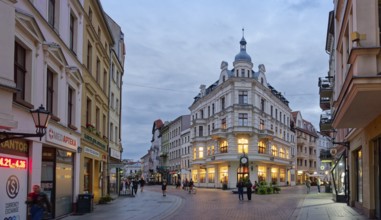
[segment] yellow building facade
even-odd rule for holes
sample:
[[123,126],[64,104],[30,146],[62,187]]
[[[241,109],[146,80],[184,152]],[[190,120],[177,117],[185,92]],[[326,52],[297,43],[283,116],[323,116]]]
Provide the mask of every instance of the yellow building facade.
[[80,162],[81,166],[80,175],[80,192],[93,194],[95,202],[107,194],[107,177],[108,140],[109,132],[108,128],[109,116],[109,80],[110,60],[109,47],[114,44],[103,10],[99,1],[92,0],[84,1],[83,7],[86,15],[84,16],[83,51],[82,59],[83,61],[83,81],[81,123],[82,133],[80,146],[81,152]]

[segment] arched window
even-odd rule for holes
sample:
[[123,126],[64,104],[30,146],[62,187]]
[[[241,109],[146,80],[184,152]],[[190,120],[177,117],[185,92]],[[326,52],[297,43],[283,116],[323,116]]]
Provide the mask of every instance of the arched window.
[[272,156],[277,156],[278,152],[277,148],[274,144],[271,148]]
[[265,154],[266,150],[266,146],[264,142],[263,141],[259,141],[258,146],[258,153],[263,154]]

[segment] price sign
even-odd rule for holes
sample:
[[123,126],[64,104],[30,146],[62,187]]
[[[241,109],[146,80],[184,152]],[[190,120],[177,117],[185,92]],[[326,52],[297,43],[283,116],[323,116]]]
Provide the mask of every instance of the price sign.
[[13,158],[9,157],[4,157],[0,156],[0,167],[8,168],[12,168],[25,169],[27,168],[27,164],[26,160]]

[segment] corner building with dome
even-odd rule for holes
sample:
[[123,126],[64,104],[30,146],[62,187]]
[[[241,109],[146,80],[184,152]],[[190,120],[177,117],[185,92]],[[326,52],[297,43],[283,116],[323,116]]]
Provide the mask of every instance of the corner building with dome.
[[194,98],[194,102],[189,108],[191,112],[191,141],[192,151],[191,176],[196,186],[200,187],[230,189],[236,188],[236,184],[241,177],[245,180],[250,179],[252,183],[264,181],[278,185],[295,185],[295,134],[291,127],[291,110],[285,97],[267,82],[265,65],[260,64],[257,71],[253,70],[254,65],[250,56],[246,51],[246,41],[243,35],[240,44],[240,51],[235,57],[233,64],[233,69],[228,69],[228,62],[222,61],[221,66],[221,72],[218,80],[210,86],[201,85],[199,94]]

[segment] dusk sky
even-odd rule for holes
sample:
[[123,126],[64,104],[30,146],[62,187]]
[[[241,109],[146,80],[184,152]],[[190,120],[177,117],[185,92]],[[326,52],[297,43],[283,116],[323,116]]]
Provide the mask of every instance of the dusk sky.
[[264,64],[266,68],[267,81],[288,100],[291,111],[301,111],[303,118],[311,122],[318,131],[321,111],[319,104],[318,77],[327,76],[329,57],[325,51],[326,35],[329,11],[333,10],[332,0],[193,0],[186,1],[173,0],[101,0],[104,11],[120,25],[125,36],[126,54],[123,82],[122,113],[122,143],[124,150],[122,158],[138,160],[146,154],[151,145],[153,121],[160,118],[163,122],[173,120],[181,115],[190,114],[189,108],[199,91],[199,85],[204,84],[208,87],[219,78],[221,61],[228,61],[228,68],[232,69],[235,55],[240,52],[239,42],[242,37],[242,28],[246,29],[244,35],[247,42],[247,52],[251,57],[254,65],[253,70],[258,71],[258,64]]

